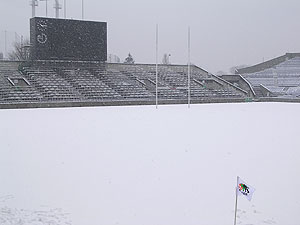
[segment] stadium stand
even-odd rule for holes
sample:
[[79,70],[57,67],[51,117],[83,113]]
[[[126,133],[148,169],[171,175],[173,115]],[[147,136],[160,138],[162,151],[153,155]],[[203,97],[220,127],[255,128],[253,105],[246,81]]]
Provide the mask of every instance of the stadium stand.
[[[236,86],[221,78],[213,75],[195,65],[191,66],[190,89],[188,87],[188,65],[158,65],[158,79],[156,79],[156,65],[150,64],[134,64],[106,63],[107,55],[107,22],[87,21],[35,17],[30,19],[30,56],[27,61],[14,62],[10,61],[0,61],[0,108],[19,107],[60,107],[106,105],[128,105],[155,104],[157,96],[160,104],[174,104],[187,103],[189,95],[192,103],[211,102],[240,102],[251,97],[248,91]],[[73,32],[79,30],[83,32]]]
[[16,62],[1,62],[0,65],[1,76],[0,77],[0,102],[29,102],[40,101],[44,98],[43,97],[33,84],[32,86],[31,84],[23,75],[18,72],[18,63]]
[[285,55],[260,64],[251,67],[240,69],[235,73],[242,75],[246,80],[250,82],[254,90],[258,97],[280,97],[295,98],[300,97],[300,53],[288,53]]
[[[18,62],[0,61],[0,104],[23,103],[33,103],[42,102],[46,103],[57,102],[81,102],[122,101],[155,101],[156,87],[156,69],[155,65],[147,64],[114,64],[94,62],[40,61],[22,62]],[[212,99],[244,99],[249,96],[248,92],[240,88],[233,85],[226,81],[207,72],[196,66],[191,66],[191,100],[204,100],[207,102]],[[167,101],[187,99],[188,93],[187,65],[159,65],[158,90],[158,99]]]

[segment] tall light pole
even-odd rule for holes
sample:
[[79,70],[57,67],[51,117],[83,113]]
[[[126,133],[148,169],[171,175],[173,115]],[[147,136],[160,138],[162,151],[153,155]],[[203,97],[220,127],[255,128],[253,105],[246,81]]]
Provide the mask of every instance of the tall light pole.
[[46,3],[46,17],[48,17],[48,0],[38,0],[41,1],[45,1]]
[[35,17],[36,12],[35,7],[38,6],[38,1],[36,0],[31,0],[30,3],[30,4],[32,7],[32,17]]
[[48,17],[48,0],[44,0],[46,1],[46,17]]
[[65,20],[67,16],[67,11],[66,0],[64,0],[64,16]]
[[55,5],[54,6],[56,13],[56,18],[59,18],[59,10],[62,8],[60,4],[59,5],[59,0],[55,0]]
[[82,0],[82,21],[84,18],[84,0]]

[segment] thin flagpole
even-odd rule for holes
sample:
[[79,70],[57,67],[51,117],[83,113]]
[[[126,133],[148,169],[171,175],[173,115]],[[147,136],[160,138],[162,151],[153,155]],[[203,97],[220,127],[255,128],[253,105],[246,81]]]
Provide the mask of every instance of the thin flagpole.
[[236,192],[236,196],[235,207],[235,212],[234,225],[236,225],[237,214],[237,210],[238,198],[238,192],[237,187],[238,189],[238,183],[239,177],[237,177],[237,184],[235,188]]
[[191,67],[190,56],[190,27],[188,27],[188,108],[190,108],[191,99],[190,86]]
[[156,110],[158,107],[158,24],[156,24]]

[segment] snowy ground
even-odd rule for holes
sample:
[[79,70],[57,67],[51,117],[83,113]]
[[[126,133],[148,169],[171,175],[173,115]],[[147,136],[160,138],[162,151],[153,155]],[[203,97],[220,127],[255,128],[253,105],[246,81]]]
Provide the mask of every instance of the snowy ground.
[[252,224],[300,225],[300,197],[300,143],[299,139],[300,121],[300,104],[262,103],[240,104],[192,105],[191,110],[184,106],[161,106],[157,111],[154,106],[138,107],[111,107],[60,109],[0,110],[0,225],[39,225],[43,224],[58,225],[208,225],[233,224],[234,190],[237,175],[256,188],[252,202],[248,202],[242,195],[239,201],[238,223],[243,225]]

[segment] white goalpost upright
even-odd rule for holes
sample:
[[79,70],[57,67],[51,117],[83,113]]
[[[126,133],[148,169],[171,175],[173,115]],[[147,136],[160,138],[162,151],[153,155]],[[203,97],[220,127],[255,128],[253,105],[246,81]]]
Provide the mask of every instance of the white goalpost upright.
[[159,33],[158,28],[158,24],[156,24],[156,110],[158,107],[158,31]]
[[191,79],[191,69],[190,54],[190,49],[191,51],[190,46],[190,27],[188,27],[188,108],[190,108],[191,100],[191,92],[190,88],[191,82],[190,83]]

